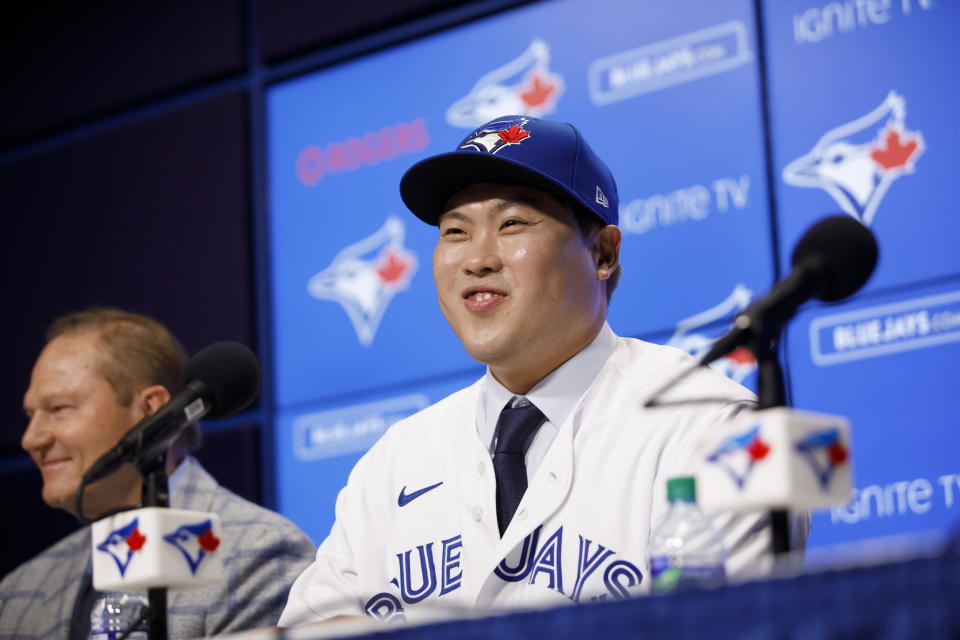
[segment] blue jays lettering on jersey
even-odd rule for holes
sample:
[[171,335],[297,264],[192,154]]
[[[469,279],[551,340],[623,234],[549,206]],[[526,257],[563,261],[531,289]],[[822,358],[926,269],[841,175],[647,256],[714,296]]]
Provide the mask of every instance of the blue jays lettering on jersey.
[[[506,583],[538,584],[574,602],[580,602],[586,585],[590,580],[589,601],[601,601],[609,598],[620,599],[635,594],[643,579],[643,571],[634,563],[617,556],[616,551],[581,535],[566,534],[569,545],[577,545],[576,563],[564,565],[564,530],[563,525],[541,541],[542,525],[524,539],[515,558],[505,559],[494,570],[495,576]],[[407,619],[404,605],[416,604],[433,595],[441,597],[461,587],[463,574],[461,566],[465,560],[462,549],[462,537],[458,535],[447,539],[424,543],[396,555],[397,575],[390,583],[399,591],[399,597],[388,591],[376,593],[363,605],[366,614],[386,622],[399,622]]]

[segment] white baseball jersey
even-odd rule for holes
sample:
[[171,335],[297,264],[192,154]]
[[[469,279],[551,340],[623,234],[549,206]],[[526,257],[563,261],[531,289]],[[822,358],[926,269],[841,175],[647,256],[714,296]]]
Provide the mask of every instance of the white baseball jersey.
[[[279,625],[289,627],[341,615],[369,615],[388,621],[434,616],[438,609],[527,607],[625,597],[649,589],[648,544],[651,531],[667,510],[666,479],[691,472],[692,451],[699,435],[754,399],[748,390],[710,369],[700,368],[668,393],[665,400],[711,398],[715,401],[647,409],[642,405],[659,386],[695,363],[684,351],[620,337],[615,349],[562,426],[529,482],[529,486],[503,538],[499,535],[495,502],[496,483],[488,446],[476,433],[479,382],[392,426],[357,464],[337,500],[335,525],[317,552],[316,560],[295,582]],[[728,548],[728,576],[765,560],[772,541],[765,514],[714,519]]]

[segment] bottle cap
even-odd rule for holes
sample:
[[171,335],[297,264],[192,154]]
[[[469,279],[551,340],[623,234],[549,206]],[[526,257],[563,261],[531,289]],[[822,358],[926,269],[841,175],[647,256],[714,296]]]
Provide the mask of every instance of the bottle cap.
[[667,497],[669,501],[683,501],[692,503],[696,501],[695,478],[686,476],[680,477],[672,478],[667,481]]

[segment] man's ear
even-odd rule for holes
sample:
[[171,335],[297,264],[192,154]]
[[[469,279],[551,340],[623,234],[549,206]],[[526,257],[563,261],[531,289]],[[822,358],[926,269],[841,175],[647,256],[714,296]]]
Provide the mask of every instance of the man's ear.
[[153,414],[169,401],[171,395],[168,389],[161,385],[151,385],[139,391],[136,396],[134,401],[143,413],[143,418]]
[[619,264],[619,253],[622,237],[619,227],[612,225],[608,225],[597,231],[592,250],[598,280],[608,280],[616,270]]

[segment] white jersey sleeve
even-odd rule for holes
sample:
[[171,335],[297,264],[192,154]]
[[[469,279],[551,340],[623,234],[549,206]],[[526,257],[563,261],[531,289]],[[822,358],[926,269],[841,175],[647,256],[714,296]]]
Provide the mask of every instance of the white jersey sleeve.
[[285,607],[279,621],[280,627],[292,627],[325,620],[340,616],[361,615],[363,599],[360,588],[358,572],[357,554],[362,552],[365,538],[364,530],[365,516],[355,511],[362,508],[362,500],[356,500],[354,496],[363,492],[362,485],[369,459],[369,453],[357,463],[351,473],[347,485],[339,492],[336,504],[336,518],[330,533],[317,550],[315,561],[297,578],[292,587]]

